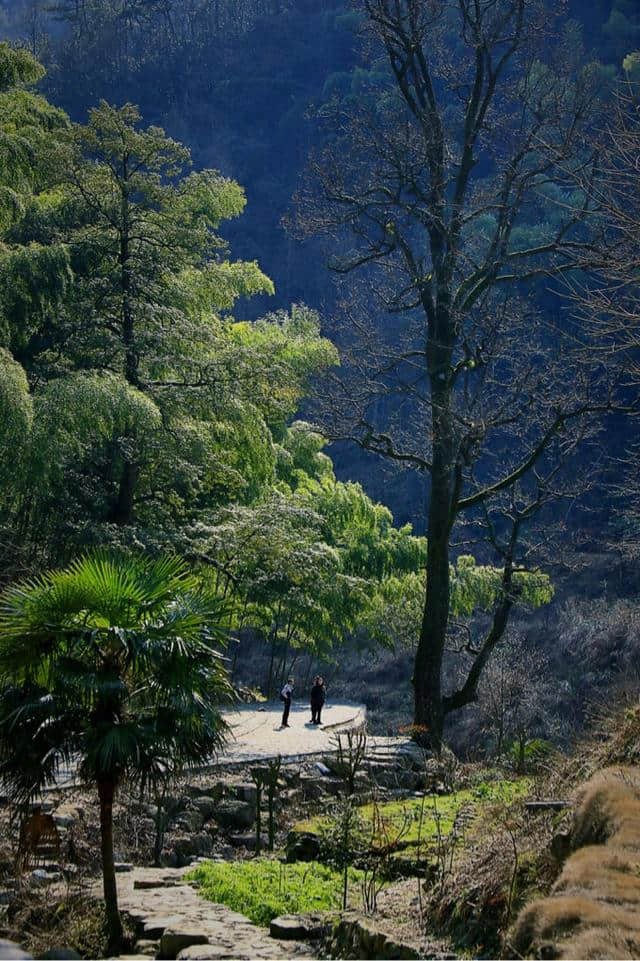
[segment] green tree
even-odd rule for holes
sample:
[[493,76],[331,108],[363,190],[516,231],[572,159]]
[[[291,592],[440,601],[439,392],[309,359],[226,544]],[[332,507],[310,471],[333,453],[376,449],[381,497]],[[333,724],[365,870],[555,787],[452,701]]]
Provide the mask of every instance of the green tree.
[[0,168],[2,175],[0,186],[0,235],[22,210],[27,196],[48,180],[47,161],[51,140],[69,125],[65,113],[49,104],[46,99],[31,89],[44,75],[44,68],[23,48],[12,48],[7,42],[0,42]]
[[122,933],[114,866],[112,809],[117,790],[126,781],[147,788],[170,777],[187,764],[204,764],[225,734],[219,706],[230,690],[221,657],[213,645],[219,638],[220,606],[179,559],[170,556],[154,560],[139,556],[121,557],[98,552],[77,560],[65,570],[51,572],[7,588],[0,603],[0,777],[12,801],[23,805],[55,780],[61,766],[75,765],[82,782],[96,786],[100,805],[101,847],[109,949],[117,954]]

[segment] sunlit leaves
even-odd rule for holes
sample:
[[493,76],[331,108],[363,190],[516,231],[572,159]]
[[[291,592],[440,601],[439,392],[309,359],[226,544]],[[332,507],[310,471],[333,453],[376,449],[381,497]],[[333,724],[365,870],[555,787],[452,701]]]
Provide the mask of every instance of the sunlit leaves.
[[6,498],[12,493],[15,497],[18,482],[22,479],[22,472],[28,447],[33,415],[32,402],[25,373],[6,350],[0,348],[0,510]]

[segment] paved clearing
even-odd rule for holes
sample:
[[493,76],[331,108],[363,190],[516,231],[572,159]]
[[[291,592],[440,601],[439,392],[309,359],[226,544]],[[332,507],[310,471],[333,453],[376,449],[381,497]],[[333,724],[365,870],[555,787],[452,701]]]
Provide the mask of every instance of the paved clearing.
[[[310,724],[310,711],[306,702],[292,705],[288,728],[281,728],[282,702],[271,703],[242,705],[232,711],[223,712],[230,729],[229,741],[219,755],[211,759],[211,765],[249,762],[279,756],[295,759],[335,749],[335,736],[337,732],[359,726],[367,719],[365,706],[343,702],[325,705],[322,715],[324,723],[319,726]],[[75,770],[77,766],[74,762],[70,767],[60,766],[54,790],[76,786]]]
[[231,737],[217,760],[221,763],[244,762],[280,756],[294,758],[325,752],[335,747],[335,735],[340,731],[359,726],[364,722],[366,715],[364,706],[344,702],[325,705],[322,712],[323,724],[319,726],[310,723],[310,712],[307,704],[294,702],[291,709],[288,728],[281,728],[282,706],[281,702],[243,705],[236,710],[224,714],[231,728]]

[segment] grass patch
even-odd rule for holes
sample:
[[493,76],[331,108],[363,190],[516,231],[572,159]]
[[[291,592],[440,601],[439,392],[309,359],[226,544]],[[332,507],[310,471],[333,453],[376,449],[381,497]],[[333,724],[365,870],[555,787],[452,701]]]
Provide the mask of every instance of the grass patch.
[[[248,861],[225,863],[201,863],[194,871],[189,873],[188,879],[197,881],[200,895],[208,900],[224,904],[248,917],[256,924],[267,926],[272,919],[283,914],[331,910],[341,908],[342,888],[342,872],[316,862],[286,864],[270,859],[257,859]],[[361,902],[360,883],[364,872],[349,868],[349,884],[355,901]]]
[[[532,785],[529,778],[514,780],[483,781],[472,787],[442,796],[435,795],[381,803],[376,807],[371,803],[359,807],[358,812],[363,821],[376,824],[375,837],[382,845],[399,836],[398,855],[411,857],[419,842],[429,847],[440,838],[444,839],[450,834],[459,815],[466,810],[478,814],[494,805],[508,805],[528,794]],[[295,830],[323,833],[329,825],[329,818],[318,816],[295,825]]]

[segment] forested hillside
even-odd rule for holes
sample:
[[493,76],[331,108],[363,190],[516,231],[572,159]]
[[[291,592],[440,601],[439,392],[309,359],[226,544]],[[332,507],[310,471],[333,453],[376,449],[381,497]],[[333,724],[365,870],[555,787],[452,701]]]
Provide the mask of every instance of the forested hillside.
[[[48,70],[42,89],[77,122],[85,121],[88,109],[104,98],[119,106],[128,100],[138,105],[147,123],[156,123],[190,147],[196,167],[212,167],[243,184],[249,201],[241,222],[226,224],[225,233],[239,257],[259,262],[276,287],[273,297],[259,296],[241,303],[242,317],[254,319],[268,310],[302,302],[319,311],[327,334],[340,342],[342,322],[332,279],[325,272],[331,248],[319,239],[294,237],[283,226],[311,150],[320,146],[327,136],[326,107],[333,97],[357,102],[386,80],[379,67],[363,58],[358,37],[361,17],[347,0],[313,2],[236,2],[140,3],[132,2],[52,3],[41,0],[14,0],[3,5],[6,34],[23,39]],[[566,10],[583,29],[585,46],[613,75],[620,72],[623,57],[638,44],[638,13],[632,0],[604,0],[586,5],[575,1]],[[384,500],[399,518],[422,530],[424,521],[414,504],[425,496],[420,478],[401,475],[348,445],[338,444],[334,454],[340,477],[360,480],[374,497]],[[537,295],[553,313],[561,309],[542,284]]]
[[[96,796],[109,952],[125,937],[117,897],[113,807],[122,793],[153,799],[158,864],[176,782],[195,766],[205,766],[230,737],[223,709],[232,702],[285,701],[281,730],[288,728],[292,676],[305,693],[322,671],[331,696],[367,706],[371,732],[410,736],[422,760],[437,764],[420,788],[449,788],[445,744],[467,760],[491,762],[524,776],[580,734],[595,703],[638,681],[638,349],[640,8],[635,0],[373,0],[0,0],[0,781],[8,802],[24,815],[63,770]],[[338,758],[347,798],[341,830],[352,831],[358,739]],[[260,850],[260,792],[269,788],[270,849],[279,769],[250,771]],[[332,854],[346,894],[351,858]]]

